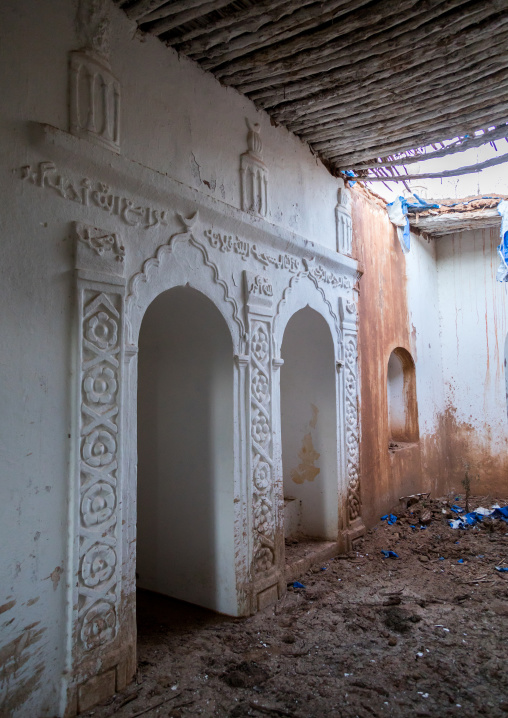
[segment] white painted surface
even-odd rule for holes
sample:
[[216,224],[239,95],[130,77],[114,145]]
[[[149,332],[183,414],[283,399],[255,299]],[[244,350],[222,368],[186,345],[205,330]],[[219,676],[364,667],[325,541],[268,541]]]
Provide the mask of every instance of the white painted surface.
[[418,420],[420,437],[433,435],[438,429],[438,418],[444,407],[444,395],[442,378],[441,334],[439,294],[438,287],[438,268],[435,242],[429,242],[421,237],[411,234],[411,252],[406,255],[407,293],[411,339],[410,353],[415,365],[416,387],[416,395],[418,406]]
[[499,261],[496,250],[499,239],[497,232],[490,229],[477,232],[467,232],[439,239],[437,245],[439,289],[442,331],[443,372],[447,406],[453,407],[456,422],[473,427],[477,450],[490,446],[489,451],[494,455],[504,455],[508,448],[508,428],[506,402],[505,346],[507,334],[508,284],[495,281],[495,277]]
[[[335,265],[332,250],[336,244],[335,209],[339,180],[333,179],[297,138],[270,124],[269,118],[233,90],[227,90],[192,64],[150,37],[141,41],[124,15],[110,3],[113,17],[110,65],[121,86],[121,156],[68,134],[68,55],[82,46],[75,28],[76,1],[4,0],[0,13],[0,64],[3,70],[0,103],[3,172],[0,178],[2,197],[2,261],[1,428],[2,479],[0,483],[1,539],[5,547],[0,565],[0,605],[9,604],[0,627],[0,647],[14,650],[30,625],[36,623],[34,643],[23,650],[24,666],[0,683],[0,706],[15,718],[63,716],[72,668],[72,640],[66,634],[78,569],[73,549],[79,515],[77,504],[78,481],[71,458],[78,450],[77,425],[76,323],[73,222],[80,222],[120,236],[126,248],[125,277],[141,272],[143,263],[183,227],[174,210],[189,218],[200,205],[200,240],[206,227],[245,239],[276,257],[288,247],[294,254],[325,263],[329,272]],[[236,333],[235,353],[243,353],[232,307],[243,317],[245,309],[240,258],[205,244],[230,291],[230,303],[198,249],[180,250],[162,260],[165,276],[150,277],[147,289],[141,288],[129,313],[134,333],[150,300],[173,284],[205,285]],[[240,213],[239,157],[247,148],[246,116],[260,123],[269,182],[268,221]],[[117,214],[61,196],[57,184],[58,175],[78,186],[87,177],[95,190],[100,182],[108,184],[113,195],[131,200],[134,206],[167,211],[169,223],[148,229],[129,225]],[[350,289],[333,288],[323,280],[300,279],[283,302],[282,297],[292,275],[288,271],[268,268],[274,292],[272,311],[285,321],[287,308],[311,302],[338,327],[338,295],[350,297]],[[135,522],[135,429],[127,420],[122,428],[126,437],[121,469],[127,473],[120,504],[125,523],[122,570],[129,577]],[[35,173],[41,161],[55,162],[50,187],[21,179],[21,166],[30,165]],[[128,418],[136,417],[135,360],[130,357],[123,397]],[[252,479],[242,472],[248,457],[235,450],[235,498],[244,497]],[[239,361],[234,387],[237,410],[245,415],[245,369]],[[240,549],[234,567],[240,576],[248,575],[251,546]],[[235,535],[242,533],[246,509],[243,503],[235,515]],[[345,453],[341,454],[341,496],[345,501]],[[264,273],[263,264],[251,258],[249,268]],[[248,441],[250,426],[234,424]],[[44,133],[38,123],[46,123],[58,129]],[[346,265],[350,278],[354,276],[354,261]],[[280,347],[277,324],[274,347]],[[17,694],[15,707],[5,703]],[[338,352],[339,337],[336,331],[333,341]]]
[[282,345],[281,392],[282,452],[285,496],[293,496],[301,501],[301,514],[300,529],[302,534],[314,538],[336,540],[338,531],[338,495],[336,431],[337,417],[335,402],[335,366],[332,339],[326,322],[312,309],[306,308],[296,313],[289,322],[286,328]]
[[138,586],[232,615],[238,612],[234,572],[233,513],[234,490],[233,469],[233,357],[231,337],[228,328],[217,309],[202,295],[187,287],[178,287],[158,296],[147,310],[140,331],[138,366],[138,532],[136,569]]
[[406,413],[407,409],[404,391],[404,370],[400,359],[393,351],[388,361],[387,380],[388,418],[389,424],[390,438],[395,440],[404,438],[406,426]]

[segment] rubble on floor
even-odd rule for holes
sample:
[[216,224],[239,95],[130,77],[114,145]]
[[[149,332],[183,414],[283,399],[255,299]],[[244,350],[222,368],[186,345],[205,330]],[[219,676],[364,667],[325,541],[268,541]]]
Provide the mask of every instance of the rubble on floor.
[[[231,619],[161,597],[141,599],[137,681],[105,705],[84,714],[96,718],[126,718],[163,716],[167,718],[284,716],[288,718],[367,718],[371,716],[434,716],[487,716],[491,718],[508,715],[508,674],[506,670],[506,648],[508,636],[508,574],[502,570],[508,566],[508,524],[501,520],[485,519],[462,531],[453,530],[448,523],[457,516],[452,507],[464,508],[464,497],[454,495],[437,501],[423,495],[412,498],[390,514],[357,543],[353,552],[314,567],[299,579],[304,588],[289,586],[287,594],[277,605],[247,619]],[[494,497],[471,497],[469,506],[488,507],[495,503]],[[385,560],[383,551],[395,552],[397,558]]]

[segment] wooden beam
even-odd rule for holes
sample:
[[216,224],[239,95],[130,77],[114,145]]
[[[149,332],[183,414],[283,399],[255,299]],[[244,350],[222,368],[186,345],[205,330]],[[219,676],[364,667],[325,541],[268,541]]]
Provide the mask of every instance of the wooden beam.
[[[350,0],[329,0],[325,5],[320,4],[313,7],[306,7],[276,22],[265,25],[256,32],[243,34],[231,42],[224,43],[211,48],[203,54],[193,55],[194,59],[200,60],[202,67],[210,70],[217,66],[244,56],[252,52],[258,52],[262,48],[268,46],[277,46],[296,35],[300,35],[305,32],[311,32],[323,24],[332,21],[336,21],[341,17],[349,15],[351,4]],[[369,4],[372,0],[357,0],[357,12],[361,11],[362,7]],[[404,0],[413,4],[418,0]],[[341,25],[347,22],[347,17],[342,20]]]
[[461,86],[454,68],[458,69],[462,77],[467,77],[468,82],[474,82],[484,77],[488,78],[493,74],[508,67],[508,56],[500,62],[497,55],[493,60],[490,56],[485,59],[483,52],[479,57],[473,53],[468,56],[467,61],[460,60],[460,64],[454,63],[449,67],[449,72],[437,73],[433,74],[432,88],[426,85],[422,88],[421,84],[411,75],[411,81],[408,85],[401,81],[397,86],[397,90],[393,91],[390,84],[381,81],[373,87],[362,84],[357,90],[363,90],[363,96],[358,97],[342,91],[336,102],[327,108],[314,112],[307,112],[303,117],[287,123],[288,128],[293,132],[299,134],[319,124],[334,120],[339,121],[344,115],[350,115],[354,112],[361,112],[368,108],[379,108],[380,113],[385,113],[384,108],[393,105],[395,101],[402,103],[409,103],[419,98],[426,98],[431,99],[445,96],[449,91]]
[[[176,28],[181,25],[206,15],[212,12],[223,8],[231,3],[231,0],[194,0],[177,0],[178,4],[182,4],[185,9],[169,17],[165,17],[147,25],[146,31],[154,35],[159,36]],[[142,21],[145,25],[146,19]]]
[[423,127],[439,118],[440,121],[453,119],[464,115],[464,111],[468,114],[475,108],[489,107],[493,104],[506,101],[508,97],[508,71],[504,70],[501,77],[487,85],[482,81],[470,84],[466,93],[460,88],[450,93],[446,101],[441,96],[433,101],[416,101],[409,106],[393,108],[393,112],[383,113],[379,119],[375,109],[364,113],[343,118],[341,122],[326,123],[326,126],[320,126],[299,135],[315,147],[339,136],[347,136],[350,130],[365,132],[369,134],[382,132],[384,137],[401,129],[405,130],[415,127]]
[[[447,170],[440,172],[402,175],[398,177],[389,178],[388,181],[415,181],[421,179],[435,179],[459,176],[479,172],[489,167],[494,166],[508,162],[508,153],[499,156],[474,165],[467,166],[453,170]],[[356,177],[362,181],[375,182],[380,181],[380,177],[368,177],[364,178]]]
[[178,52],[190,56],[197,56],[205,53],[212,48],[223,43],[228,43],[236,37],[245,33],[255,33],[264,25],[276,22],[286,15],[291,14],[305,6],[316,4],[316,0],[288,0],[284,2],[277,0],[263,0],[245,9],[241,7],[225,17],[218,19],[204,27],[194,28],[183,33],[176,39],[173,45]]
[[[468,27],[463,23],[451,25],[446,36],[437,35],[428,39],[415,28],[414,35],[419,47],[413,47],[411,43],[400,43],[394,48],[390,39],[376,43],[376,52],[368,52],[371,41],[363,42],[351,47],[345,47],[342,52],[323,62],[318,62],[308,68],[271,78],[271,84],[263,89],[254,89],[260,82],[234,85],[253,100],[266,109],[283,104],[288,107],[292,103],[326,90],[344,86],[345,83],[353,81],[356,85],[387,67],[391,69],[391,75],[400,74],[405,81],[408,69],[418,68],[419,64],[411,60],[415,52],[426,61],[442,57],[444,63],[449,64],[451,54],[455,52],[467,59],[466,47],[476,46],[482,38],[496,44],[497,34],[502,32],[506,24],[495,21],[485,29],[469,24],[473,32],[463,32]],[[451,29],[458,31],[451,38]],[[424,52],[428,47],[432,48],[431,52]],[[492,31],[492,27],[497,28],[497,33]]]
[[[279,43],[258,52],[253,52],[247,57],[228,62],[227,55],[220,58],[220,64],[224,66],[217,69],[218,61],[214,65],[204,64],[205,69],[216,69],[216,74],[224,83],[239,86],[269,77],[273,78],[282,73],[296,72],[302,68],[308,68],[325,61],[331,56],[337,59],[350,43],[348,36],[354,33],[352,42],[365,42],[362,48],[365,58],[376,54],[376,45],[383,42],[382,32],[378,34],[376,28],[393,22],[393,16],[387,16],[386,7],[383,3],[377,10],[372,10],[366,18],[366,13],[355,12],[348,15],[338,24],[312,33],[300,35],[292,40]],[[495,12],[493,4],[497,5],[505,0],[492,0],[492,4],[477,3],[472,7],[465,8],[463,0],[446,0],[438,5],[441,11],[436,18],[428,14],[427,19],[441,35],[451,34],[448,28],[453,24],[464,27],[468,26],[471,15],[476,18],[492,16]],[[418,44],[408,31],[403,39],[408,41],[398,40],[396,45],[391,47],[392,53],[399,47],[416,49]],[[401,9],[410,13],[415,0],[400,0]],[[405,20],[403,15],[396,15],[400,25]],[[431,32],[431,27],[425,37]]]
[[508,137],[508,123],[502,126],[478,136],[472,136],[460,139],[456,142],[440,150],[418,154],[411,156],[406,155],[393,160],[389,160],[383,158],[381,163],[353,164],[346,168],[357,170],[395,166],[400,167],[407,164],[419,163],[428,160],[441,158],[453,154],[482,146],[496,140]]
[[171,0],[136,0],[138,1],[131,5],[126,10],[127,16],[131,19],[137,21],[145,15],[158,8],[165,5],[169,6],[172,4]]
[[350,148],[357,145],[350,143],[348,147],[342,147],[335,149],[331,146],[326,153],[321,153],[321,158],[336,166],[347,167],[353,162],[366,160],[370,161],[372,157],[381,156],[395,152],[407,151],[430,144],[445,138],[451,138],[465,134],[472,134],[476,131],[493,126],[504,121],[508,113],[504,112],[496,116],[483,117],[476,120],[458,122],[451,127],[440,128],[436,130],[432,128],[409,136],[401,134],[394,138],[387,139],[379,138],[366,139],[356,150]]
[[391,80],[392,87],[397,90],[398,82],[393,79],[399,74],[402,83],[410,83],[410,73],[424,78],[426,84],[430,87],[434,78],[425,75],[424,64],[429,63],[429,70],[446,72],[449,63],[465,61],[472,52],[484,52],[488,55],[489,49],[495,42],[497,35],[504,34],[504,30],[508,25],[508,11],[503,18],[487,19],[480,28],[474,25],[465,28],[460,24],[460,30],[452,36],[437,36],[432,44],[421,42],[416,48],[403,46],[398,50],[389,50],[378,56],[370,56],[352,64],[342,61],[342,66],[326,73],[318,81],[314,77],[312,89],[307,86],[299,88],[299,94],[303,96],[297,99],[287,98],[292,88],[287,86],[284,94],[279,92],[279,100],[271,103],[263,102],[258,103],[267,109],[271,105],[272,111],[282,120],[296,111],[321,109],[339,96],[343,90],[350,89],[358,94],[358,85],[370,79],[371,84],[384,80]]

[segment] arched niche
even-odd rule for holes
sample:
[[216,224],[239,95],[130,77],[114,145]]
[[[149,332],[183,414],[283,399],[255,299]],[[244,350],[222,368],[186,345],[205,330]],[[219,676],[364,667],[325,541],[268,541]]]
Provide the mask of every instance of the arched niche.
[[328,323],[321,314],[307,306],[296,312],[287,323],[282,344],[281,395],[282,462],[285,504],[285,537],[304,537],[323,540],[337,540],[338,530],[338,489],[336,379],[334,344]]
[[392,351],[388,361],[387,372],[387,396],[389,441],[394,442],[415,442],[419,440],[418,416],[415,367],[412,357],[406,349],[399,347]]
[[146,311],[139,333],[138,386],[137,563],[136,569],[138,586],[231,615],[237,614],[234,535],[233,354],[231,335],[222,315],[212,302],[201,293],[187,286],[180,286],[166,291],[155,298]]

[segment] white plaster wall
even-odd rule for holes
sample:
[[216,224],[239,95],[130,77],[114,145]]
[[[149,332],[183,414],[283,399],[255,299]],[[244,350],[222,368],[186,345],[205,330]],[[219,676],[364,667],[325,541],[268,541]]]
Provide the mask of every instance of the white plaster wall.
[[[416,396],[418,407],[418,422],[420,439],[423,450],[421,455],[423,473],[430,481],[429,487],[437,489],[442,479],[436,473],[440,448],[435,443],[435,438],[439,431],[440,416],[444,409],[444,395],[442,379],[441,333],[436,246],[434,241],[428,241],[417,235],[411,234],[411,251],[406,255],[407,297],[410,327],[411,354],[415,364],[416,388]],[[426,438],[430,443],[426,444]]]
[[404,395],[404,372],[401,360],[393,352],[388,360],[387,380],[389,428],[391,439],[404,434],[406,427],[406,399]]
[[[46,123],[66,131],[68,124],[68,52],[80,48],[74,26],[76,1],[3,0],[0,11],[0,133],[3,158],[0,177],[2,253],[0,295],[2,308],[0,449],[2,460],[0,539],[4,548],[0,564],[0,647],[12,662],[0,685],[0,707],[14,717],[63,715],[66,699],[66,678],[70,657],[65,635],[66,585],[75,579],[66,574],[70,500],[71,392],[74,365],[72,357],[75,283],[69,222],[80,220],[113,231],[127,232],[116,217],[65,200],[52,191],[21,182],[19,167],[52,158],[36,144],[33,123]],[[114,19],[111,64],[122,86],[122,155],[234,206],[239,207],[238,157],[246,148],[245,116],[261,123],[265,161],[269,170],[269,221],[335,249],[334,209],[339,181],[332,178],[300,141],[281,128],[271,127],[269,119],[235,91],[222,88],[213,78],[154,39],[134,37],[133,25],[112,5]],[[160,236],[143,236],[130,232],[130,260],[141,263],[161,241]],[[76,165],[75,175],[98,178],[96,172]],[[128,188],[129,194],[143,193],[142,182]],[[104,152],[104,172],[115,164]],[[92,165],[97,148],[91,148]]]
[[[499,261],[496,248],[500,240],[496,229],[457,234],[437,240],[438,273],[442,331],[443,369],[447,405],[453,409],[454,419],[457,425],[463,424],[472,429],[471,441],[473,450],[485,449],[492,455],[504,456],[508,447],[508,425],[506,399],[505,344],[507,336],[508,284],[495,281],[495,276]],[[481,474],[483,466],[479,465],[473,470]]]
[[337,421],[335,403],[335,366],[333,344],[328,325],[323,318],[310,308],[304,308],[292,317],[286,328],[282,345],[281,390],[282,456],[285,496],[301,500],[300,530],[302,534],[310,537],[333,540],[337,539],[338,523],[337,434],[336,427]]
[[233,355],[229,331],[220,313],[206,297],[187,287],[179,287],[158,296],[147,310],[140,332],[138,370],[138,529],[136,574],[138,586],[233,615],[237,613],[234,567],[233,516]]

